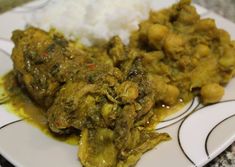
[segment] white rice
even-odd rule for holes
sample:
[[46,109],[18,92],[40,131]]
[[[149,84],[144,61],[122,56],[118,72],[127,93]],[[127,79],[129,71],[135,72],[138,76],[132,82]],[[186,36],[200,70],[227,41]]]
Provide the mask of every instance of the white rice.
[[138,28],[138,25],[141,20],[147,19],[153,2],[153,0],[51,0],[49,4],[45,7],[37,11],[31,16],[27,19],[29,24],[47,30],[51,28],[55,28],[59,31],[63,33],[67,38],[72,39],[79,39],[81,43],[89,46],[95,44],[109,40],[112,36],[119,35],[124,43],[128,45],[130,33]]

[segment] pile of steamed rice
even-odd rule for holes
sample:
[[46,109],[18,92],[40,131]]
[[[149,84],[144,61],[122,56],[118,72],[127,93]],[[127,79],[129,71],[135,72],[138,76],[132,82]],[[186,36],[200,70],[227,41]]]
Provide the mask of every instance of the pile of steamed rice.
[[65,35],[69,39],[78,40],[85,45],[89,46],[103,42],[108,41],[112,36],[119,35],[124,43],[128,45],[130,33],[138,28],[138,24],[143,20],[147,19],[149,15],[150,10],[153,9],[160,8],[157,3],[161,0],[51,0],[49,4],[45,7],[41,9],[36,11],[33,15],[27,18],[29,24],[47,30],[54,28]]

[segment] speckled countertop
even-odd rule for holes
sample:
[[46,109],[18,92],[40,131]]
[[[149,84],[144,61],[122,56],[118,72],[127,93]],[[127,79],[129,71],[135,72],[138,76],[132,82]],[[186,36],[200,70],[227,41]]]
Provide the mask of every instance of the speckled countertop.
[[209,0],[211,1],[207,0],[191,0],[195,3],[199,4],[204,7],[213,11],[218,14],[223,16],[228,19],[234,22],[235,24],[235,0]]
[[[223,16],[228,19],[234,22],[235,24],[235,0],[193,0],[193,2],[199,4],[204,7],[213,11],[218,14]],[[235,167],[235,141],[229,148],[207,165],[204,167]],[[15,6],[21,4],[25,2],[32,1],[30,0],[0,0],[0,13],[1,13],[10,8],[12,7],[10,6]],[[0,164],[4,165],[1,167],[13,167],[3,159],[0,156]]]

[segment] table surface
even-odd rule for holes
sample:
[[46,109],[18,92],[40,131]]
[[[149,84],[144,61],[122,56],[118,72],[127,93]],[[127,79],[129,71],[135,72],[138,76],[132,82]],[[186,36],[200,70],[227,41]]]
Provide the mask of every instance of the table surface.
[[[235,0],[215,0],[211,1],[207,0],[193,0],[193,2],[199,4],[204,7],[211,10],[220,15],[234,22],[235,22]],[[235,167],[235,141],[229,148],[222,153],[210,163],[204,167]],[[32,1],[30,0],[0,0],[0,13],[1,13],[13,7],[24,3],[25,2]],[[13,167],[1,157],[0,158],[0,167],[9,167]]]

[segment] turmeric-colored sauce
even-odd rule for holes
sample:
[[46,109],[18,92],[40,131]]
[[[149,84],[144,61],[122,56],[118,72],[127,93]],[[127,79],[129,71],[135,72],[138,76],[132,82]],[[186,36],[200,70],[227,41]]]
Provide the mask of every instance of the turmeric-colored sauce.
[[17,83],[17,82],[13,73],[14,72],[10,72],[0,79],[0,88],[4,88],[4,92],[1,92],[1,97],[6,100],[5,101],[4,103],[7,111],[15,114],[26,121],[33,126],[40,129],[44,134],[57,140],[65,142],[69,144],[76,145],[78,144],[80,136],[75,134],[74,134],[67,136],[62,136],[56,135],[50,131],[47,124],[46,111],[38,106],[31,100],[27,94],[27,93],[23,92],[22,90]]

